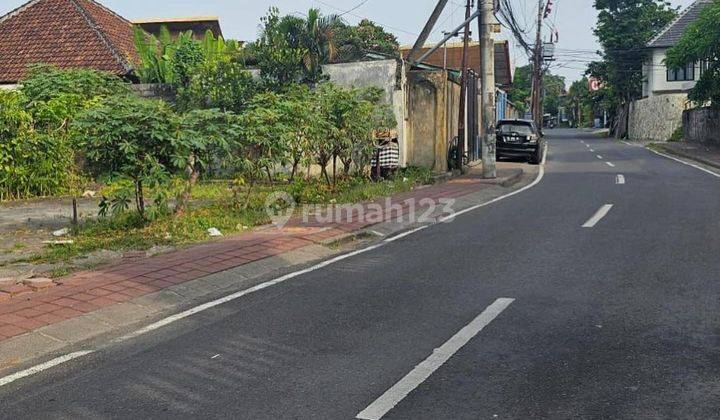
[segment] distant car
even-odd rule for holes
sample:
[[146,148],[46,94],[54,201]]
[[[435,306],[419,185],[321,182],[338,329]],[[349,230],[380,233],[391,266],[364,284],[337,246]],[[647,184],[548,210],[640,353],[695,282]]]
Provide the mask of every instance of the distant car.
[[497,125],[497,135],[496,139],[497,151],[497,157],[518,158],[526,158],[530,163],[537,164],[541,163],[545,144],[545,140],[542,134],[533,121],[527,120],[500,120]]

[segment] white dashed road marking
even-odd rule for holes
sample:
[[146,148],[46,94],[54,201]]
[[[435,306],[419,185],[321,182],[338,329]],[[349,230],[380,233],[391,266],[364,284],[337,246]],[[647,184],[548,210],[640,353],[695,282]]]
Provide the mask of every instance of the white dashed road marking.
[[613,206],[612,204],[606,204],[599,209],[583,226],[585,228],[592,228],[609,213]]
[[606,162],[607,165],[611,167],[615,167],[615,165],[611,162]]
[[626,182],[624,175],[620,174],[619,173],[616,177],[616,184],[621,185],[625,184]]

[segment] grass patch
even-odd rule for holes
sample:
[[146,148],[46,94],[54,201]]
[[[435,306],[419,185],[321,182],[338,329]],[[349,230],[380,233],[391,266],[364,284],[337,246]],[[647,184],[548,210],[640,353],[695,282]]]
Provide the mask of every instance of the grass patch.
[[432,175],[430,171],[419,169],[404,169],[390,179],[374,182],[359,178],[338,179],[336,185],[328,185],[318,179],[304,180],[272,186],[264,185],[257,187],[251,195],[248,208],[244,210],[232,200],[233,193],[229,181],[215,181],[202,183],[195,188],[192,195],[192,204],[183,214],[163,216],[153,221],[142,220],[135,212],[127,212],[116,216],[87,221],[73,236],[74,244],[47,247],[43,251],[24,259],[24,262],[61,263],[100,250],[122,251],[150,249],[155,246],[182,246],[210,240],[207,229],[215,227],[226,235],[243,232],[251,227],[271,223],[264,207],[265,200],[270,193],[283,190],[294,197],[299,204],[356,203],[411,190],[416,186],[432,182]]

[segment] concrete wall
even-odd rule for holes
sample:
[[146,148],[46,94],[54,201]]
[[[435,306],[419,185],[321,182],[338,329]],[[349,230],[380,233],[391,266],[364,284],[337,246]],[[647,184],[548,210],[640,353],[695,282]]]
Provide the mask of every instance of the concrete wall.
[[329,77],[331,82],[346,88],[361,88],[376,87],[384,90],[386,94],[384,99],[385,103],[392,106],[396,118],[398,142],[400,151],[400,166],[406,166],[408,152],[405,137],[406,124],[405,95],[403,88],[403,67],[401,62],[392,59],[384,60],[331,64],[323,66],[323,73]]
[[406,137],[407,145],[407,165],[426,167],[436,172],[444,172],[448,170],[447,160],[449,143],[456,134],[458,125],[460,85],[448,80],[448,73],[443,70],[435,71],[411,71],[408,77],[408,128]]
[[666,94],[651,97],[633,102],[630,106],[628,122],[628,132],[629,138],[633,140],[650,141],[667,141],[672,135],[682,124],[682,116],[687,100],[687,94]]
[[132,84],[130,86],[132,90],[142,98],[153,99],[160,99],[172,102],[175,98],[176,94],[174,90],[170,85],[160,84]]
[[689,110],[683,111],[683,124],[684,140],[689,142],[708,143],[720,145],[720,110],[708,108],[698,108]]

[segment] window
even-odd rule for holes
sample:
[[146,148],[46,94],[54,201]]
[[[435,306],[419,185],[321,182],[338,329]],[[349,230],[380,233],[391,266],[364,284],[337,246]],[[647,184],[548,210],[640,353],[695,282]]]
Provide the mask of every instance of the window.
[[700,72],[699,74],[701,78],[705,72],[709,69],[709,62],[706,60],[705,60],[700,63]]
[[677,69],[667,69],[667,82],[684,81],[693,81],[695,78],[695,63],[689,63],[685,67]]

